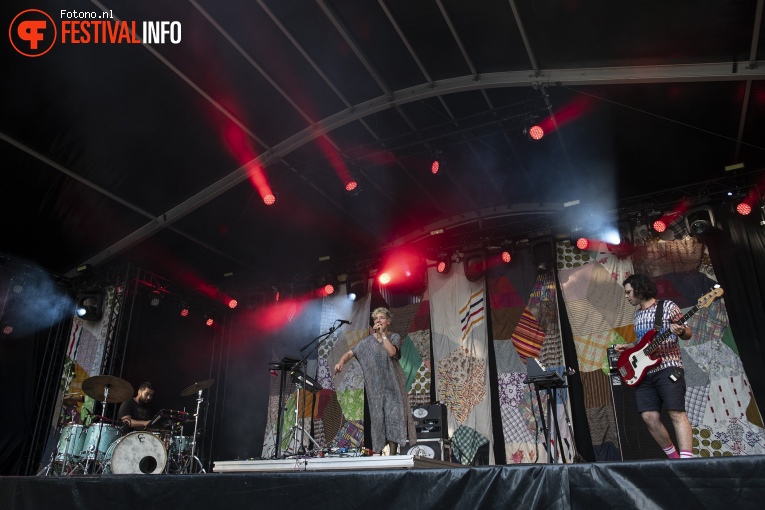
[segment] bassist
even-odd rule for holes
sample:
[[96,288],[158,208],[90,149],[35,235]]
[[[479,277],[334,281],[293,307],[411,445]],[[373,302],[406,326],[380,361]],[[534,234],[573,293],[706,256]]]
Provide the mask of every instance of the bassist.
[[[658,304],[662,303],[660,326],[662,331],[668,328],[672,334],[666,341],[662,342],[656,353],[656,357],[661,357],[663,361],[648,371],[643,381],[637,386],[635,394],[638,411],[646,424],[650,433],[669,458],[692,458],[692,429],[685,410],[685,398],[686,386],[678,339],[689,340],[692,335],[689,325],[677,323],[683,315],[679,307],[673,301],[665,300],[659,302],[655,299],[658,293],[657,287],[650,278],[644,275],[634,274],[623,281],[626,300],[633,306],[637,306],[634,317],[634,325],[637,338],[640,339],[655,326]],[[662,408],[666,409],[671,419],[678,442],[679,454],[676,450],[666,429],[660,420],[660,413]],[[635,347],[639,341],[628,344],[620,344],[615,346],[616,351],[624,351]]]

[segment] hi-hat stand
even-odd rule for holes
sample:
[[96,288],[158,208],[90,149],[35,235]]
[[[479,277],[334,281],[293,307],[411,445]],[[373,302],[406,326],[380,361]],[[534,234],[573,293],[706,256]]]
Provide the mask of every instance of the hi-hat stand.
[[197,393],[196,403],[197,401],[196,411],[194,415],[194,428],[191,445],[192,446],[189,460],[190,464],[188,467],[188,474],[194,473],[197,466],[199,467],[199,473],[206,473],[201,460],[196,456],[198,436],[198,427],[203,401],[202,392],[214,383],[214,379],[209,379],[205,381],[194,383],[181,392],[181,396],[190,396]]

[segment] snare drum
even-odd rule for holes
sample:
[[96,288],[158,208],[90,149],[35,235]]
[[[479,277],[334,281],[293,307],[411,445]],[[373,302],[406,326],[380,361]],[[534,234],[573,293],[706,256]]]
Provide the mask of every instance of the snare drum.
[[173,436],[170,445],[170,453],[173,454],[183,453],[187,453],[191,452],[192,448],[192,442],[193,436]]
[[153,434],[138,430],[118,439],[109,447],[106,456],[109,460],[104,469],[104,474],[159,474],[164,471],[167,459],[167,455],[162,441]]
[[[103,459],[111,444],[115,442],[120,436],[120,430],[118,427],[104,423],[96,423],[89,426],[82,450],[82,455],[84,459],[92,460],[96,459],[96,449],[99,453],[98,458]],[[99,439],[99,431],[100,433],[100,442]]]
[[79,424],[69,424],[62,428],[61,434],[57,444],[55,460],[53,461],[57,463],[62,463],[68,458],[77,460],[81,455],[86,436],[86,431],[84,426]]

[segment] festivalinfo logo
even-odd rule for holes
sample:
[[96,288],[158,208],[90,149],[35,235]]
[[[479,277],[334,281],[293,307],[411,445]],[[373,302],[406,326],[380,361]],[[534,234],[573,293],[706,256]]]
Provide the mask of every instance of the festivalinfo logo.
[[11,22],[9,29],[10,42],[17,52],[27,57],[39,57],[49,52],[57,42],[64,44],[180,44],[182,37],[182,27],[180,21],[127,21],[115,19],[112,10],[100,11],[82,11],[62,9],[55,14],[59,23],[49,13],[36,9],[28,9],[19,13]]

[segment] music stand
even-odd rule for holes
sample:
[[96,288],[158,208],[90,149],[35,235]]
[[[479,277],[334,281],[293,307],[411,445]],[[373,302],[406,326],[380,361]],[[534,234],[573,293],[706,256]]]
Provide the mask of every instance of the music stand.
[[[339,327],[333,326],[329,328],[328,332],[318,336],[300,349],[301,353],[309,348],[312,344],[316,343],[316,345],[296,363],[290,374],[297,388],[295,418],[295,422],[291,430],[291,436],[290,443],[296,440],[296,433],[299,429],[301,433],[300,440],[300,445],[297,452],[304,451],[303,439],[306,435],[316,448],[322,448],[310,434],[309,434],[299,422],[301,414],[300,411],[300,388],[303,387],[308,391],[315,393],[322,389],[320,384],[306,374],[307,360],[311,355],[321,344],[323,340],[342,327],[344,323],[342,321]],[[280,443],[277,447],[279,449]]]
[[[299,455],[305,453],[304,438],[307,436],[310,441],[318,450],[322,448],[315,439],[308,433],[300,422],[302,418],[300,393],[301,388],[314,394],[321,390],[320,384],[302,371],[295,367],[290,373],[293,382],[297,388],[295,416],[295,422],[290,432],[290,438],[288,444],[288,451],[290,450],[290,446],[294,441],[297,445],[297,431],[300,430],[300,437],[299,446],[293,452]],[[304,392],[303,405],[303,412],[305,412],[305,394]],[[297,367],[302,366],[299,363]]]
[[272,371],[279,370],[281,371],[280,379],[279,396],[277,417],[276,426],[276,437],[274,453],[272,458],[277,459],[281,457],[282,428],[282,424],[284,409],[284,396],[287,372],[293,369],[295,365],[299,360],[284,356],[280,362],[270,362],[269,366]]
[[[557,390],[568,387],[562,377],[555,370],[547,370],[541,366],[536,358],[527,358],[527,377],[523,384],[534,384],[543,432],[545,437],[545,448],[547,455],[548,463],[557,464],[557,456],[556,445],[565,464],[565,454],[560,439],[561,435],[557,417]],[[545,413],[542,408],[540,389],[547,393],[547,422],[545,418]]]

